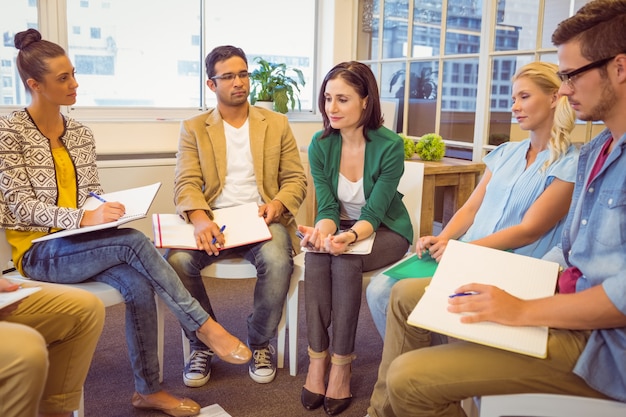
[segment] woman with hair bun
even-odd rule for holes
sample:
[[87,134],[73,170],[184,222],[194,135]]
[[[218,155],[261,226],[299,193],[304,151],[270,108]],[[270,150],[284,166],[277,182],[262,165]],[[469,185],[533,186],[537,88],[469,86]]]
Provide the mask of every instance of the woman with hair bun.
[[78,86],[74,68],[63,48],[56,44],[42,39],[38,31],[30,29],[16,34],[17,65],[21,78],[32,99],[31,104],[0,119],[0,227],[5,229],[16,268],[24,275],[34,280],[58,283],[75,283],[91,280],[107,283],[120,291],[126,303],[126,339],[134,377],[136,391],[132,397],[132,405],[139,409],[155,409],[172,416],[193,416],[199,413],[200,407],[194,400],[178,398],[161,389],[159,381],[155,293],[161,297],[185,329],[192,331],[221,359],[233,364],[245,364],[251,359],[251,351],[238,339],[229,333],[208,314],[183,286],[176,273],[144,234],[134,229],[111,228],[32,243],[35,239],[61,229],[72,229],[114,221],[124,215],[125,209],[120,202],[106,202],[94,210],[81,209],[90,193],[102,194],[96,163],[95,143],[91,130],[80,123],[60,113],[60,107],[75,104]]

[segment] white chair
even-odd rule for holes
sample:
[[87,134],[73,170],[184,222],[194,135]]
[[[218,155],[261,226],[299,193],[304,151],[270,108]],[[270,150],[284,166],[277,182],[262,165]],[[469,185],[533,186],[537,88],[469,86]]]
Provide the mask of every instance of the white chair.
[[[201,272],[201,277],[211,277],[221,279],[245,279],[257,277],[256,267],[243,257],[234,257],[219,260],[204,268]],[[285,302],[283,309],[283,313],[277,329],[277,368],[284,368],[285,345],[287,322],[287,303]],[[182,336],[183,356],[186,363],[190,354],[190,344],[183,331]],[[294,270],[292,274],[290,286],[290,292],[295,279],[297,288],[297,278],[300,273],[300,267],[294,264]]]
[[[413,245],[408,249],[407,255],[412,253],[420,235],[420,225],[424,168],[424,164],[416,161],[405,161],[404,164],[405,169],[398,186],[398,191],[404,195],[403,200],[411,219],[413,230]],[[289,330],[290,370],[290,375],[295,376],[297,371],[298,303],[298,291],[299,283],[304,280],[305,254],[301,253],[294,258],[294,271],[287,299],[287,306]],[[371,278],[377,275],[389,266],[387,266],[379,269],[363,273],[363,287],[367,286]],[[296,277],[296,265],[301,274]]]
[[514,416],[537,417],[613,417],[626,415],[626,403],[616,401],[567,395],[545,394],[533,394],[519,394],[484,396],[480,398],[480,417],[493,417]]
[[[116,305],[124,302],[122,295],[115,289],[107,284],[98,282],[84,282],[76,284],[48,284],[51,285],[65,285],[81,289],[90,292],[98,297],[103,303],[105,307]],[[4,230],[0,228],[0,266],[2,270],[2,275],[13,281],[20,282],[37,282],[22,276],[12,268],[13,264],[11,260],[11,248],[6,239]],[[156,295],[157,313],[156,318],[158,333],[158,352],[160,379],[161,383],[163,379],[164,337],[164,328],[163,301]],[[84,417],[84,392],[81,397],[80,408],[74,413],[75,417]],[[11,272],[4,273],[5,269]]]

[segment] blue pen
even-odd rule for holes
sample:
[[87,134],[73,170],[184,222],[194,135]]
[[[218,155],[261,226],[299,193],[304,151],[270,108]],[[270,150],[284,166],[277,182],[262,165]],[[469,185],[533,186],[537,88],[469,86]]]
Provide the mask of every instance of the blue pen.
[[[226,225],[223,225],[220,229],[220,234],[223,233],[226,227]],[[217,241],[217,236],[213,238],[211,243],[214,245]]]
[[449,298],[459,297],[463,296],[474,295],[479,294],[475,292],[464,292],[462,293],[456,293],[449,296]]
[[108,202],[105,199],[93,192],[88,193],[93,197],[102,202],[104,203]]

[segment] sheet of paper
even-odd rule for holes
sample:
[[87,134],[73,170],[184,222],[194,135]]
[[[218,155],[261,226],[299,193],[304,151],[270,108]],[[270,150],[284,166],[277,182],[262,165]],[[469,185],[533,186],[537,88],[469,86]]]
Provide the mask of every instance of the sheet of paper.
[[25,288],[21,288],[15,291],[9,292],[0,292],[0,309],[8,306],[16,302],[25,298],[41,289],[41,287],[27,287]]
[[554,294],[559,267],[557,263],[451,240],[448,245],[439,265],[428,288],[407,320],[409,324],[458,338],[536,357],[546,357],[548,329],[544,327],[516,327],[487,322],[469,324],[461,323],[459,314],[452,313],[447,310],[449,297],[459,286],[470,283],[482,283],[496,286],[519,298],[526,299],[543,298]]
[[217,404],[212,404],[214,405],[207,406],[202,408],[198,417],[233,417],[225,411],[222,407]]

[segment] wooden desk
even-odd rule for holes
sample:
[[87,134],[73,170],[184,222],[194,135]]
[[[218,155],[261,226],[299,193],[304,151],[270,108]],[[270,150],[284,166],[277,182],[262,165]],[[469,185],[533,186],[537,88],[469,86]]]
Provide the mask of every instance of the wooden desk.
[[420,236],[432,235],[435,210],[435,187],[443,187],[443,227],[449,221],[454,214],[469,198],[485,168],[484,163],[476,163],[469,161],[451,158],[445,158],[437,162],[414,160],[425,164],[420,229]]

